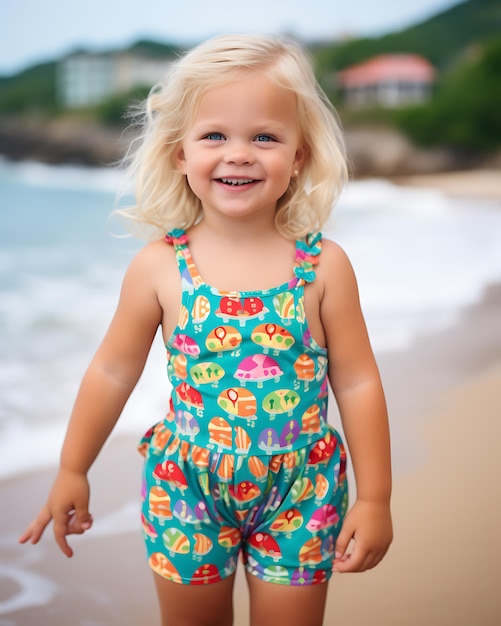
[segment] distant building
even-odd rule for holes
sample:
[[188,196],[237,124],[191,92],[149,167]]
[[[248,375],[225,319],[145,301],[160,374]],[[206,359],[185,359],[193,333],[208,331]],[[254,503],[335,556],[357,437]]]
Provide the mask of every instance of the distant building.
[[388,54],[374,57],[362,63],[349,67],[337,73],[337,82],[343,96],[346,105],[355,108],[371,106],[396,107],[408,104],[422,103],[430,98],[436,74],[434,67],[423,57],[411,54]]
[[151,86],[161,80],[165,74],[169,61],[165,58],[154,57],[127,51],[122,52],[98,53],[83,51],[77,51],[63,58],[58,65],[56,86],[58,101],[68,108],[81,108],[97,104],[114,95],[129,91],[134,87],[145,86]]

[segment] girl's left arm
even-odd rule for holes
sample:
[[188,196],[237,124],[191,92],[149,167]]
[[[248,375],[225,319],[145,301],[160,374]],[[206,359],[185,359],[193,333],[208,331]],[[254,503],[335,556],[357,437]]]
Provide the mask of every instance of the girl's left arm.
[[390,438],[386,402],[378,369],[370,343],[360,305],[357,284],[351,264],[343,251],[334,243],[325,241],[322,257],[324,290],[321,298],[320,315],[325,334],[329,356],[329,378],[339,409],[348,447],[353,465],[357,491],[356,502],[346,516],[336,546],[335,572],[358,572],[372,568],[383,558],[392,540],[392,525],[390,509],[391,473]]

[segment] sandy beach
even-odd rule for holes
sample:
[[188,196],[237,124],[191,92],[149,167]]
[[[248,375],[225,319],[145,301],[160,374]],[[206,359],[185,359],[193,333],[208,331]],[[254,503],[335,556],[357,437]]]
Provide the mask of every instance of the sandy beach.
[[501,199],[501,170],[497,169],[483,169],[481,170],[473,170],[449,172],[438,175],[431,174],[427,175],[418,175],[398,177],[393,178],[392,181],[397,184],[409,187],[424,188],[430,188],[438,190],[452,197],[482,198],[485,199]]
[[[500,552],[501,504],[499,484],[501,457],[497,450],[501,434],[501,284],[489,287],[480,303],[462,311],[455,324],[446,330],[418,338],[409,350],[377,355],[390,408],[394,465],[394,504],[395,541],[382,564],[368,573],[353,575],[334,575],[330,586],[325,625],[359,626],[498,626],[501,622],[501,587],[497,564]],[[158,610],[150,572],[146,564],[136,511],[139,507],[141,457],[135,452],[135,439],[126,437],[111,439],[91,471],[93,531],[72,540],[76,556],[69,560],[62,556],[48,534],[38,546],[18,546],[16,539],[42,503],[53,477],[52,470],[0,482],[2,513],[0,517],[0,626],[138,626],[158,624]],[[248,598],[240,571],[235,590],[235,626],[248,626]],[[478,198],[481,179],[472,179],[462,195]],[[501,198],[498,179],[490,176],[490,198]],[[443,188],[450,183],[437,177],[432,187]]]

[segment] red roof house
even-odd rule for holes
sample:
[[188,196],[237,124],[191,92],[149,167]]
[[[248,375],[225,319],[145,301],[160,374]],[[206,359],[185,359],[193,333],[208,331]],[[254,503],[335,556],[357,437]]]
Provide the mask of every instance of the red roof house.
[[362,63],[349,67],[337,73],[337,81],[344,95],[345,102],[348,106],[359,107],[375,105],[389,107],[397,107],[405,104],[422,102],[429,99],[436,74],[434,67],[423,57],[412,54],[388,54],[374,57]]

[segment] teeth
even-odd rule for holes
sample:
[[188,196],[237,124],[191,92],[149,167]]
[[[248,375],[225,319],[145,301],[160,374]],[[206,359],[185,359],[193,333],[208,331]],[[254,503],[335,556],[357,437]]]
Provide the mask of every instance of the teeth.
[[236,186],[248,184],[254,181],[252,180],[254,179],[231,179],[223,178],[221,179],[220,179],[223,183]]

